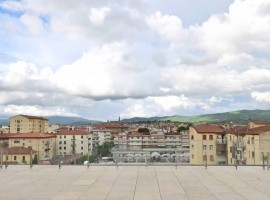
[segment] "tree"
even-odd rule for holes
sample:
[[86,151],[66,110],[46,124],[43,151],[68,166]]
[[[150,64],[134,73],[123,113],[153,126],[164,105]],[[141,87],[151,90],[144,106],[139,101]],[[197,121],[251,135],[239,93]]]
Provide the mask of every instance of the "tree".
[[150,130],[147,128],[139,128],[138,131],[139,133],[148,134],[150,133]]
[[101,157],[105,157],[110,155],[110,151],[113,146],[114,148],[114,142],[112,141],[108,141],[104,142],[101,146],[98,147],[98,153]]

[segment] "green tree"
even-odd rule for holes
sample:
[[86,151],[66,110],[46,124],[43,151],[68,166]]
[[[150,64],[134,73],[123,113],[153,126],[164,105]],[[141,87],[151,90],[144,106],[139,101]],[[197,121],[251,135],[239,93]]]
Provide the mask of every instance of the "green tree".
[[101,146],[98,147],[98,154],[102,157],[110,156],[111,152],[110,151],[113,146],[114,148],[114,142],[112,141],[108,141],[104,142]]
[[146,134],[150,134],[150,130],[147,128],[139,128],[138,131],[140,133]]

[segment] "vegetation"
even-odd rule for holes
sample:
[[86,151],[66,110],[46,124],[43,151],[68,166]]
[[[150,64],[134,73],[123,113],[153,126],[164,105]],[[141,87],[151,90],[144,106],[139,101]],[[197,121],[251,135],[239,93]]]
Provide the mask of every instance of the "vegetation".
[[101,146],[98,147],[98,155],[100,155],[100,157],[106,157],[111,155],[111,152],[110,151],[113,146],[114,148],[114,142],[112,141],[108,141],[104,142]]
[[140,133],[146,134],[150,134],[150,130],[147,128],[139,128],[138,131]]

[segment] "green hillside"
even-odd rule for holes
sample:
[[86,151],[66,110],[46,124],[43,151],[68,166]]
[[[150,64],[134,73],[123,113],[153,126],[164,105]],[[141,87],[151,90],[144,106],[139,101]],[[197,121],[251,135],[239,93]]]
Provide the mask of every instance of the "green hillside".
[[252,120],[258,120],[256,119],[263,120],[269,122],[270,122],[270,110],[241,110],[239,111],[229,112],[223,113],[209,114],[193,116],[175,116],[163,118],[164,121],[168,120],[176,122],[189,122],[193,123],[204,122],[226,122],[231,121],[235,123],[245,123],[251,119]]

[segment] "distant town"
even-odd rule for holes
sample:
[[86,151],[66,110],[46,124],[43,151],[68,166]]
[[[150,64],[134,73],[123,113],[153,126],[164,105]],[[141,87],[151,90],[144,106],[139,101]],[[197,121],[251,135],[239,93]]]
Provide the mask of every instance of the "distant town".
[[251,120],[246,124],[235,124],[232,122],[226,122],[217,124],[205,123],[195,123],[163,121],[141,122],[122,122],[119,116],[119,120],[92,124],[70,125],[49,124],[49,120],[41,116],[21,115],[12,116],[9,121],[9,125],[0,125],[0,136],[1,166],[12,164],[84,164],[95,163],[99,164],[106,163],[145,163],[150,165],[153,163],[171,163],[197,165],[261,165],[265,163],[269,164],[270,144],[270,124],[265,121],[259,120]]

